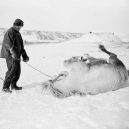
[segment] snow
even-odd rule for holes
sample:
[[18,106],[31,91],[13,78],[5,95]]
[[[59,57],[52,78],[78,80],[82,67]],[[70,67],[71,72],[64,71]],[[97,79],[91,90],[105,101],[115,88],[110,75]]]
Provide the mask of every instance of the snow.
[[[79,42],[77,41],[81,42],[79,41],[86,42],[98,42],[103,43],[101,42],[105,43],[109,42],[107,43],[112,42],[121,42],[122,41],[128,42],[128,37],[129,37],[128,35],[124,34],[123,35],[111,33],[87,33],[80,38],[74,40],[73,38],[74,42]],[[124,38],[126,38],[127,40],[125,41]]]
[[[19,92],[15,91],[11,94],[0,92],[0,129],[129,129],[129,87],[123,88],[116,91],[113,91],[96,95],[89,95],[81,97],[76,95],[62,99],[57,98],[52,95],[49,91],[42,90],[42,83],[52,78],[42,74],[35,70],[24,62],[21,63],[22,71],[21,76],[18,85],[23,86],[23,90]],[[52,44],[35,45],[31,45],[25,46],[27,52],[30,58],[29,64],[46,74],[52,77],[57,74],[64,70],[63,61],[73,56],[77,56],[84,55],[84,53],[88,53],[95,57],[99,57],[108,59],[108,56],[98,50],[99,38],[94,38],[94,42],[88,42],[86,38],[82,37],[76,41],[74,40],[67,42]],[[128,44],[125,44],[113,42],[102,42],[109,51],[112,51],[117,54],[119,58],[123,61],[129,70],[129,59],[128,57],[129,53],[128,48]],[[4,59],[0,59],[0,77],[4,78],[5,73],[7,69],[6,64]],[[2,90],[2,80],[0,80],[0,87]],[[90,41],[93,41],[92,36]]]

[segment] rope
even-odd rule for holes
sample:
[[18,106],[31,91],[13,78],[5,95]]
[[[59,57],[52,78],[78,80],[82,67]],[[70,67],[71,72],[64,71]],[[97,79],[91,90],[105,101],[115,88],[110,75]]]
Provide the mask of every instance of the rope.
[[53,78],[51,76],[47,74],[42,72],[33,66],[25,62],[24,63],[26,64],[30,67],[34,69],[43,75],[47,76],[51,78]]
[[51,76],[42,72],[33,66],[28,63],[25,62],[27,65],[34,69],[42,74],[51,78],[53,78]]
[[[49,77],[52,78],[51,76],[42,72],[33,66],[25,62],[28,66],[32,68],[41,73],[41,74]],[[0,80],[4,81],[5,80],[1,77],[0,76]]]

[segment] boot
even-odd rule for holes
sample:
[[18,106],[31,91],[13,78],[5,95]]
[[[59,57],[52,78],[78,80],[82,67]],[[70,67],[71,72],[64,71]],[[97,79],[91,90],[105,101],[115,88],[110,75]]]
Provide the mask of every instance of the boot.
[[12,93],[12,91],[11,90],[7,88],[3,88],[2,91],[8,93]]
[[9,87],[11,85],[6,81],[4,81],[2,92],[3,90],[3,92],[12,93],[12,92]]
[[15,86],[11,86],[11,90],[22,90],[22,87]]

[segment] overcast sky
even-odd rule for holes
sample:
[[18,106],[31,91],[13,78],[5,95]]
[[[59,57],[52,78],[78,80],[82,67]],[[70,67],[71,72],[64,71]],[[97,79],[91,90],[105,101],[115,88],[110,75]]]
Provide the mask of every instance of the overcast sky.
[[23,29],[39,30],[46,31],[60,31],[81,32],[87,32],[91,31],[96,32],[112,32],[129,33],[129,0],[3,0],[1,1],[0,2],[0,27],[5,28],[9,28],[13,23],[16,18],[20,18],[24,21],[25,25]]

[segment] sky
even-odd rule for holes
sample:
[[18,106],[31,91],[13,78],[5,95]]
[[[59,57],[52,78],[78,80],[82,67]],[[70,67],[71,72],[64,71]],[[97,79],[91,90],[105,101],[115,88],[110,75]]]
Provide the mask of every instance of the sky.
[[110,32],[125,33],[129,33],[129,0],[3,0],[1,1],[0,2],[0,28],[9,28],[13,23],[16,18],[21,18],[24,22],[24,28],[22,29],[31,30],[54,31],[75,32],[80,32],[84,33],[92,31],[93,32]]

